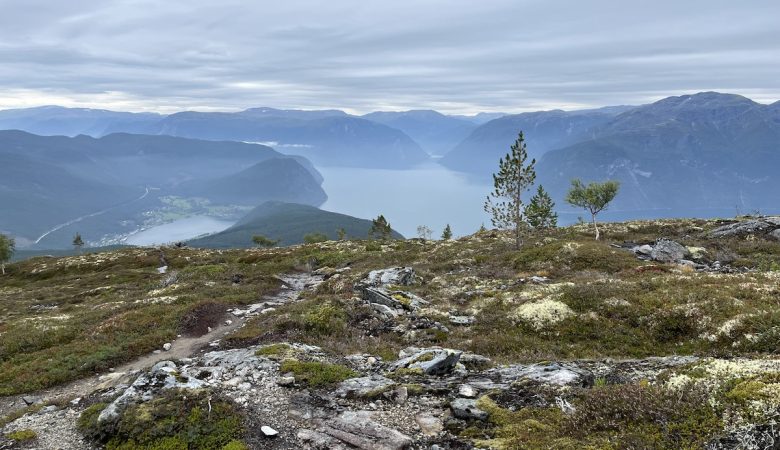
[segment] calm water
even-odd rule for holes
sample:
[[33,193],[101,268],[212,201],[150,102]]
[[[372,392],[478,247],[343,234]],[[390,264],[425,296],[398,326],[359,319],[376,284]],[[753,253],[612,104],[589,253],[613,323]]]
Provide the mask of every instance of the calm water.
[[205,216],[193,216],[150,228],[135,234],[127,238],[126,244],[145,246],[187,240],[205,234],[219,232],[231,226],[234,222],[221,220]]
[[438,237],[446,224],[450,224],[456,236],[474,233],[482,223],[489,227],[490,222],[482,207],[486,197],[493,186],[475,183],[459,173],[453,172],[437,164],[430,164],[409,170],[360,169],[348,168],[318,168],[325,178],[323,187],[328,195],[328,201],[320,208],[327,210],[369,219],[382,213],[394,228],[406,237],[415,237],[417,225],[425,225],[432,229],[434,237]]

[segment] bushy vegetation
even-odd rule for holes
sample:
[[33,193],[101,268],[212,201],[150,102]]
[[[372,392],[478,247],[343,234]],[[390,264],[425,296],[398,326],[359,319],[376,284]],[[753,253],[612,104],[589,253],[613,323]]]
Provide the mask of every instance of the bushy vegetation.
[[357,373],[345,366],[315,361],[301,361],[290,359],[283,361],[280,367],[280,372],[285,373],[292,373],[295,377],[296,381],[311,387],[321,387],[335,384],[349,378],[358,376]]
[[97,418],[106,404],[95,404],[85,410],[78,421],[78,429],[88,437],[104,445],[107,450],[124,450],[137,449],[160,450],[196,449],[201,450],[246,448],[241,440],[245,432],[242,415],[229,400],[223,399],[208,391],[170,390],[151,401],[130,406],[121,416],[117,423],[98,422]]

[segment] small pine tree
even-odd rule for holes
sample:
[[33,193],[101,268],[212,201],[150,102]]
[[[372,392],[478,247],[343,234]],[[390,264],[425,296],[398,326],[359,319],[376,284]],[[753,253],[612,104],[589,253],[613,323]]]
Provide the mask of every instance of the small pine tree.
[[580,179],[573,179],[571,188],[567,195],[566,200],[570,205],[581,207],[589,211],[591,215],[595,233],[596,240],[600,240],[600,233],[597,223],[597,214],[606,208],[608,204],[612,201],[617,194],[619,189],[619,182],[615,181],[607,181],[603,183],[592,182],[585,186]]
[[268,248],[276,246],[279,242],[279,240],[273,240],[261,235],[254,235],[252,238],[253,243],[261,247]]
[[499,161],[499,171],[493,175],[494,185],[494,190],[487,199],[484,206],[485,211],[489,213],[494,227],[501,229],[508,229],[512,230],[515,242],[515,247],[519,249],[522,242],[522,235],[527,227],[527,222],[524,212],[522,196],[535,181],[536,175],[534,167],[536,162],[533,158],[530,163],[526,164],[528,156],[523,132],[520,132],[518,138],[511,147],[509,153]]
[[5,265],[9,262],[15,251],[15,240],[11,237],[0,233],[0,268],[3,276],[5,273]]
[[557,227],[557,221],[558,217],[554,210],[555,205],[552,199],[544,189],[542,185],[539,185],[537,191],[526,207],[524,212],[529,225],[535,229],[545,229]]
[[372,224],[371,228],[369,232],[369,238],[375,239],[386,240],[390,238],[392,233],[392,230],[390,225],[383,215],[379,215],[377,218],[372,220]]
[[441,236],[442,240],[449,240],[451,239],[453,235],[450,224],[447,224],[444,229]]
[[346,231],[343,227],[336,229],[338,240],[345,240],[347,232]]
[[75,250],[79,253],[81,253],[81,250],[84,245],[84,242],[80,234],[81,233],[76,233],[73,239],[72,244],[73,245]]

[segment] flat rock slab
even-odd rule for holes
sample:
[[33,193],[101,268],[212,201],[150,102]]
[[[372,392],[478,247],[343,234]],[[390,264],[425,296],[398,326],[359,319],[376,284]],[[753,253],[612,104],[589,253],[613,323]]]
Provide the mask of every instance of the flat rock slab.
[[375,422],[368,411],[346,411],[335,418],[320,423],[314,430],[308,429],[300,429],[296,436],[312,448],[319,449],[351,449],[355,448],[363,450],[401,450],[408,449],[413,442],[411,438],[398,431]]
[[380,375],[375,374],[370,376],[350,379],[343,381],[334,392],[335,395],[344,398],[370,398],[380,394],[392,388],[396,383],[390,379]]
[[406,350],[401,354],[411,354],[397,361],[391,365],[390,370],[395,371],[403,368],[412,369],[419,369],[428,375],[443,375],[452,371],[457,364],[462,354],[461,351],[436,347],[417,349],[411,348]]

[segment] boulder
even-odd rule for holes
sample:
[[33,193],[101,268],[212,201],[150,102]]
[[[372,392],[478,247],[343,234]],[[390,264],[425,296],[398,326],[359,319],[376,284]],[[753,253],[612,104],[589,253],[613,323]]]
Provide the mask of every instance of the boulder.
[[377,374],[374,374],[366,377],[354,378],[342,381],[334,393],[336,396],[344,398],[372,398],[392,388],[396,384],[393,380]]
[[633,247],[632,251],[636,254],[640,256],[650,257],[652,253],[653,249],[654,248],[650,245],[644,244],[646,245],[642,245],[634,247]]
[[415,415],[415,420],[423,435],[430,437],[439,435],[444,430],[443,422],[438,418],[427,412],[422,412]]
[[780,228],[773,231],[769,234],[770,237],[776,240],[780,241]]
[[302,429],[297,433],[298,438],[311,448],[320,449],[351,449],[355,448],[365,450],[403,450],[409,448],[412,443],[412,439],[398,431],[380,424],[373,420],[369,412],[365,411],[345,411],[336,418],[320,422],[315,430]]
[[690,254],[686,247],[674,241],[666,239],[661,239],[656,242],[650,255],[653,260],[666,263],[675,262],[687,258]]
[[409,267],[397,267],[393,268],[390,268],[372,271],[363,279],[357,284],[367,287],[381,287],[389,285],[413,285],[415,272],[413,268]]
[[370,303],[382,304],[394,309],[401,309],[414,311],[430,303],[417,296],[409,292],[401,291],[389,291],[383,288],[377,287],[366,287],[361,290],[363,300]]
[[488,417],[488,413],[478,408],[474,399],[459,398],[452,401],[450,405],[453,415],[457,418],[467,420],[476,420],[485,421]]
[[765,217],[763,218],[746,220],[719,227],[713,230],[709,233],[709,237],[713,238],[717,238],[748,235],[751,234],[763,234],[780,227],[780,217]]
[[463,352],[455,350],[433,347],[420,349],[411,347],[404,350],[400,353],[401,358],[390,366],[390,370],[394,371],[405,368],[410,369],[420,369],[424,373],[428,375],[443,375],[453,371]]
[[540,383],[559,386],[574,386],[587,387],[592,386],[594,382],[594,378],[593,374],[586,370],[574,366],[570,366],[558,363],[551,363],[547,364],[515,365],[494,370],[504,383],[511,383],[520,379],[529,379]]

